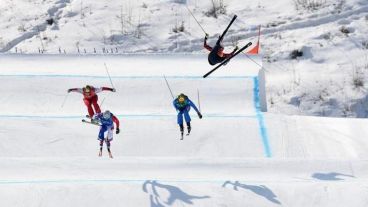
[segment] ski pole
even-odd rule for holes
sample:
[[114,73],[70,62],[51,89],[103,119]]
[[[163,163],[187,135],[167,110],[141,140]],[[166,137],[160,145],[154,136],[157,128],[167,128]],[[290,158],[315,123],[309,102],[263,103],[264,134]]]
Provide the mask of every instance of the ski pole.
[[68,92],[64,99],[62,103],[61,108],[63,108],[64,104],[65,104],[67,99],[69,95],[69,94]]
[[104,97],[100,104],[100,106],[101,108],[104,102],[106,97]]
[[206,32],[198,21],[194,15],[190,10],[187,5],[185,5],[187,9],[191,15],[195,20],[205,34],[208,34]]
[[112,87],[115,88],[112,81],[111,77],[109,73],[108,68],[105,62],[104,65],[107,73]]
[[167,86],[173,99],[175,99],[170,86],[167,80],[165,75],[163,75],[164,78]]
[[197,92],[198,104],[199,111],[201,112],[200,98],[199,93],[199,89],[197,89]]

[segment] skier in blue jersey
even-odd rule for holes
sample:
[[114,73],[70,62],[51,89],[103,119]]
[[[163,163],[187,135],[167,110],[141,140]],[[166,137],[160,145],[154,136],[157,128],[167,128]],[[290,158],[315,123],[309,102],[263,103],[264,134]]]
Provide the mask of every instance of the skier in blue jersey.
[[[116,125],[116,134],[120,134],[120,127],[119,129],[120,124],[118,119],[111,112],[107,110],[106,112],[100,113],[95,114],[92,119],[94,123],[98,123],[100,125],[100,129],[98,137],[98,139],[100,142],[100,147],[99,156],[102,156],[103,143],[106,142],[107,148],[109,155],[110,158],[113,158],[111,152],[110,147],[110,143],[113,139],[114,122]],[[107,136],[106,139],[104,135],[107,130]]]
[[183,139],[184,130],[183,119],[183,115],[185,120],[186,121],[188,133],[187,135],[189,135],[191,131],[191,123],[190,125],[191,119],[189,113],[189,112],[192,106],[197,113],[199,118],[201,119],[202,117],[202,115],[194,103],[185,95],[181,93],[173,102],[173,104],[175,108],[178,112],[177,118],[177,122],[180,128],[181,135],[181,139]]

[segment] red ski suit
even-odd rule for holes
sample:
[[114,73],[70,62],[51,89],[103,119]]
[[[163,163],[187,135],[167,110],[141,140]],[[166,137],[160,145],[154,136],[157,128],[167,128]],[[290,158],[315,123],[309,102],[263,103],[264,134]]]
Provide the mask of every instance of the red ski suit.
[[98,98],[97,93],[101,92],[102,91],[115,91],[111,88],[105,87],[97,88],[91,87],[89,92],[86,92],[85,88],[74,88],[67,90],[70,92],[77,92],[83,94],[84,98],[83,99],[84,102],[87,107],[88,113],[90,117],[94,117],[92,116],[96,113],[101,113],[101,110],[99,105],[98,104]]

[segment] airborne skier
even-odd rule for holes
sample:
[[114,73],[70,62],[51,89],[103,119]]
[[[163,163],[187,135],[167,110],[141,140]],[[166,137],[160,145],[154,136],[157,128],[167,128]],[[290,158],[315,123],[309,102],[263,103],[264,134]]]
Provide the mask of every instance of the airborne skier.
[[208,56],[208,61],[210,65],[214,65],[218,63],[220,63],[234,55],[234,53],[238,50],[238,46],[237,45],[231,53],[224,53],[224,48],[221,44],[221,40],[219,39],[216,44],[213,48],[207,44],[208,34],[206,33],[204,40],[204,48],[206,48],[210,52]]
[[[98,113],[93,116],[93,122],[91,123],[98,123],[100,126],[100,130],[98,135],[98,139],[100,142],[100,147],[99,156],[102,156],[103,143],[106,142],[106,144],[110,159],[111,158],[113,158],[112,155],[110,148],[110,143],[113,139],[114,122],[116,126],[116,134],[120,134],[120,123],[116,116],[113,115],[110,111],[106,110],[106,111],[102,113]],[[107,130],[107,134],[106,139],[104,135]]]
[[206,41],[207,41],[208,36],[207,32],[204,41],[204,46],[206,49],[211,51],[208,56],[208,60],[211,65],[216,65],[214,64],[221,63],[218,65],[203,76],[204,79],[220,67],[227,64],[231,59],[242,52],[246,49],[251,45],[252,45],[252,42],[250,42],[238,50],[238,49],[237,45],[234,50],[229,54],[223,53],[224,48],[221,44],[221,43],[228,30],[237,17],[235,14],[234,16],[229,24],[217,41],[215,47],[211,48],[213,47],[208,46]]
[[[101,92],[102,91],[107,91],[116,92],[115,88],[111,88],[107,87],[96,88],[92,86],[88,85],[84,86],[86,87],[80,88],[74,88],[68,89],[67,93],[73,92],[77,92],[83,94],[84,98],[83,99],[85,105],[87,106],[88,114],[88,115],[91,119],[95,113],[101,113],[101,110],[99,105],[98,104],[98,98],[97,93]],[[92,107],[93,104],[93,108]]]
[[207,44],[208,35],[207,33],[205,34],[204,43],[204,47],[211,52],[209,53],[208,57],[208,60],[210,65],[214,65],[218,63],[220,63],[233,56],[234,54],[238,49],[237,45],[234,50],[230,53],[224,53],[224,48],[221,43],[228,30],[233,23],[237,17],[237,15],[234,15],[234,16],[227,27],[222,34],[218,39],[215,46],[213,48]]
[[173,102],[173,104],[175,108],[178,112],[177,118],[177,122],[180,128],[181,135],[181,139],[183,139],[184,130],[183,119],[183,115],[185,120],[186,121],[188,133],[187,135],[189,135],[191,131],[191,123],[190,125],[191,119],[189,113],[191,107],[195,108],[194,109],[197,113],[199,118],[201,119],[202,117],[202,115],[198,109],[192,101],[185,95],[181,93]]

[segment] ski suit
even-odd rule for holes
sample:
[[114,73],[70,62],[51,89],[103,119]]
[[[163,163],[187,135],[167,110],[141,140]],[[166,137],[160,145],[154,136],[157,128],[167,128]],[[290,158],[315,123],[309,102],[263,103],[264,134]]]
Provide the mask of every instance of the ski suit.
[[204,42],[204,48],[211,52],[209,53],[208,57],[208,61],[210,65],[214,65],[221,62],[230,57],[235,53],[237,49],[234,49],[233,52],[229,53],[225,53],[223,52],[224,48],[218,40],[217,42],[214,48],[213,48],[207,44],[207,37],[205,37]]
[[84,98],[83,99],[85,105],[86,105],[88,112],[89,116],[92,117],[96,113],[101,113],[101,110],[99,105],[98,104],[98,98],[97,93],[101,92],[102,91],[114,91],[114,89],[106,87],[97,88],[93,87],[90,88],[92,89],[88,92],[85,91],[85,88],[72,88],[67,91],[70,92],[77,92],[83,94]]
[[104,134],[107,130],[107,142],[109,146],[109,142],[113,140],[113,136],[114,124],[115,123],[117,129],[117,133],[119,133],[119,129],[120,123],[116,116],[115,117],[112,113],[110,117],[111,118],[106,119],[103,117],[103,113],[99,113],[95,115],[94,115],[93,119],[97,121],[101,124],[99,133],[98,138],[101,142],[103,142],[105,138],[104,139]]
[[183,125],[183,114],[186,122],[187,123],[189,123],[191,120],[189,113],[191,107],[193,107],[195,111],[199,114],[200,114],[199,110],[198,109],[192,101],[188,98],[186,98],[183,104],[180,104],[178,100],[178,98],[176,98],[173,102],[174,107],[175,107],[178,112],[177,118],[177,122],[179,125]]

